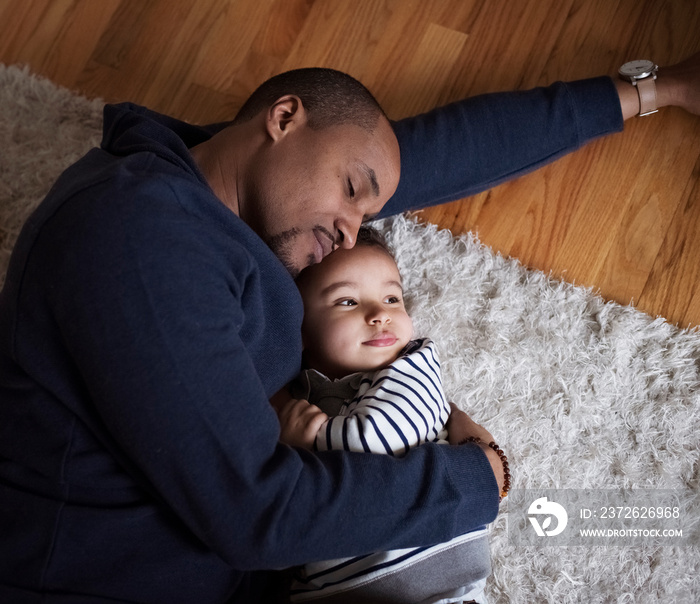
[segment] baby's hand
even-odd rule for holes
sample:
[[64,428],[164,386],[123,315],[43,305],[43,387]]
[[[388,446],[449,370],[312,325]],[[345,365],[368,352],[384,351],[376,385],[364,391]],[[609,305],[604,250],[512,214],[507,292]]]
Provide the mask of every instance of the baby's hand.
[[312,449],[317,434],[321,426],[328,420],[328,416],[318,407],[303,399],[290,399],[282,404],[274,405],[278,415],[281,427],[280,442],[291,446]]

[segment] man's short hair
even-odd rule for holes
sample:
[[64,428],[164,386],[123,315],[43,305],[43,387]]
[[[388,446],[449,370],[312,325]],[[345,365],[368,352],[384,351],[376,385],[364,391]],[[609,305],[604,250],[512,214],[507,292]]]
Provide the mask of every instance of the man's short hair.
[[359,126],[369,131],[373,131],[380,116],[386,116],[378,102],[365,86],[348,74],[328,68],[303,68],[282,73],[271,78],[258,87],[244,104],[232,123],[241,123],[249,120],[273,105],[278,99],[288,94],[299,96],[307,112],[309,128],[319,130],[330,126],[351,124]]

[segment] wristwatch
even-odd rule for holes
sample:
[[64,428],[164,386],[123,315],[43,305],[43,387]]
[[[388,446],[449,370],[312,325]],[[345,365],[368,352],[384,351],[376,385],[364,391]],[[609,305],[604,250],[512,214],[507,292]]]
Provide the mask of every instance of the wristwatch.
[[622,65],[619,69],[618,73],[623,80],[629,81],[632,85],[636,87],[639,98],[640,110],[638,116],[648,115],[658,111],[657,106],[656,85],[655,81],[657,77],[658,66],[653,61],[647,60],[633,60]]

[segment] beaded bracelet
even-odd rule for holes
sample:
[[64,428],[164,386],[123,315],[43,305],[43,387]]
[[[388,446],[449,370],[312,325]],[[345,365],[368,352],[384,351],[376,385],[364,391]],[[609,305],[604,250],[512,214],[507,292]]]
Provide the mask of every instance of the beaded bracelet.
[[[497,453],[502,463],[504,474],[504,484],[500,494],[500,498],[501,500],[506,497],[511,485],[510,484],[510,480],[511,476],[509,470],[509,466],[507,457],[501,448],[493,441],[487,444],[491,448]],[[484,444],[480,438],[476,437],[467,437],[458,443],[458,445],[462,445],[468,443]]]

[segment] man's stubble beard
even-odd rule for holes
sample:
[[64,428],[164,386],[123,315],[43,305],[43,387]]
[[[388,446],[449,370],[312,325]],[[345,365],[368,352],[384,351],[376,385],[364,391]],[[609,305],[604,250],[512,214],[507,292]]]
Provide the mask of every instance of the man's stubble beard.
[[295,266],[293,258],[293,249],[294,240],[301,234],[301,230],[297,228],[293,228],[276,235],[265,238],[266,243],[282,263],[293,278],[296,279],[300,272],[305,268],[315,262],[315,258],[313,254],[309,254],[306,265],[302,267]]

